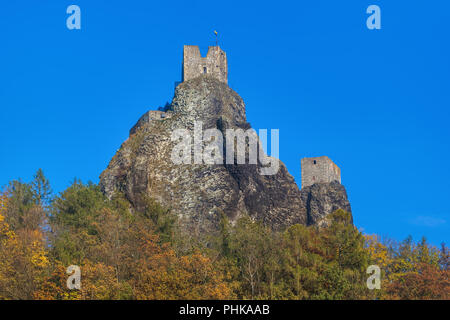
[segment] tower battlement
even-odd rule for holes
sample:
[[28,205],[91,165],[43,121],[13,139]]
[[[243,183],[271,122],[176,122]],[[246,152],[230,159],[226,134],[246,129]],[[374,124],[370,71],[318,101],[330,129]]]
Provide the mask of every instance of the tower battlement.
[[316,183],[329,183],[333,181],[337,181],[341,184],[341,176],[340,169],[331,159],[326,156],[317,157],[305,158],[301,159],[301,172],[302,188],[312,185]]
[[188,45],[184,45],[183,50],[182,81],[186,81],[197,77],[203,74],[208,74],[227,84],[227,77],[228,73],[227,68],[227,60],[226,53],[218,46],[210,46],[206,57],[202,57],[198,46]]

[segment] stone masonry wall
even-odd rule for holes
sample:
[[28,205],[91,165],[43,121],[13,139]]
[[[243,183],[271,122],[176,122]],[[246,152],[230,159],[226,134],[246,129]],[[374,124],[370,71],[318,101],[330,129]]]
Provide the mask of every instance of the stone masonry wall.
[[210,46],[206,57],[202,57],[198,46],[185,45],[183,52],[183,82],[197,77],[205,73],[211,75],[222,82],[227,83],[227,60],[226,53],[218,46]]
[[153,110],[145,113],[138,121],[129,132],[130,136],[136,132],[138,128],[150,122],[151,121],[158,120],[162,120],[170,118],[173,114],[170,112],[166,112],[157,110]]
[[305,158],[301,159],[302,183],[302,188],[318,183],[329,183],[335,181],[341,183],[341,178],[340,169],[331,159],[326,156],[317,157]]

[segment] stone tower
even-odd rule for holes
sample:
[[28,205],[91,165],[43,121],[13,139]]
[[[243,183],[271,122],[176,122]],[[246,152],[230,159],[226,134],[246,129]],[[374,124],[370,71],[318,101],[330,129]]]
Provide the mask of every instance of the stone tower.
[[197,77],[203,74],[209,74],[216,78],[222,82],[227,83],[227,60],[226,53],[218,46],[210,46],[207,53],[206,57],[202,57],[198,46],[184,45],[183,56],[183,60],[182,81],[186,81]]
[[329,183],[333,181],[341,182],[341,178],[340,169],[331,159],[326,156],[306,158],[301,159],[301,168],[302,188],[312,185],[316,183]]

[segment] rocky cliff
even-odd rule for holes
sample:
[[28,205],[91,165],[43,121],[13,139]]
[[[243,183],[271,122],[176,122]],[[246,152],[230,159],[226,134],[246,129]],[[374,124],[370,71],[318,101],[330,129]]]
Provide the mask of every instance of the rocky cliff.
[[300,193],[302,198],[302,201],[305,206],[307,214],[307,225],[315,225],[322,226],[326,224],[327,222],[326,218],[328,214],[340,209],[344,210],[351,213],[351,207],[346,192],[345,187],[336,181],[329,183],[318,183],[301,189]]
[[202,121],[204,129],[215,128],[224,133],[226,129],[239,129],[247,130],[250,126],[246,119],[245,106],[241,97],[224,83],[206,75],[182,83],[176,88],[173,100],[167,111],[168,116],[158,120],[138,122],[128,140],[124,142],[100,178],[101,189],[110,197],[116,192],[123,192],[134,208],[140,209],[142,196],[146,195],[155,199],[178,215],[183,226],[190,230],[202,232],[216,228],[223,211],[232,222],[245,214],[277,229],[294,224],[321,224],[326,215],[339,207],[350,212],[350,207],[344,187],[338,183],[314,185],[300,191],[293,178],[281,162],[278,172],[273,175],[260,175],[261,164],[174,164],[171,158],[172,151],[176,144],[171,138],[173,131],[181,128],[193,132],[195,121]]

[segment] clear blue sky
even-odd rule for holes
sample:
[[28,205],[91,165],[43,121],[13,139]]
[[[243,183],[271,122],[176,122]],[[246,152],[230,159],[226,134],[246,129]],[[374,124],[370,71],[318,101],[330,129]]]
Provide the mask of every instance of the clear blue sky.
[[[174,82],[180,80],[183,44],[198,44],[205,55],[208,45],[214,45],[213,29],[220,33],[220,44],[227,53],[229,61],[229,85],[242,96],[247,106],[247,118],[254,128],[280,128],[280,157],[296,180],[300,182],[300,157],[328,155],[342,168],[342,183],[346,186],[353,209],[355,224],[366,232],[402,239],[411,234],[416,240],[424,234],[433,244],[450,241],[450,132],[449,128],[450,86],[450,2],[446,0],[422,1],[191,1],[108,1],[76,0],[18,1],[1,1],[0,8],[0,81],[1,133],[0,186],[20,177],[27,182],[39,167],[43,168],[55,191],[62,191],[76,177],[97,182],[99,175],[128,135],[128,131],[145,111],[163,105],[172,99]],[[82,30],[66,29],[66,9],[71,3],[81,7]],[[382,30],[368,30],[366,8],[373,3],[381,7]]]

